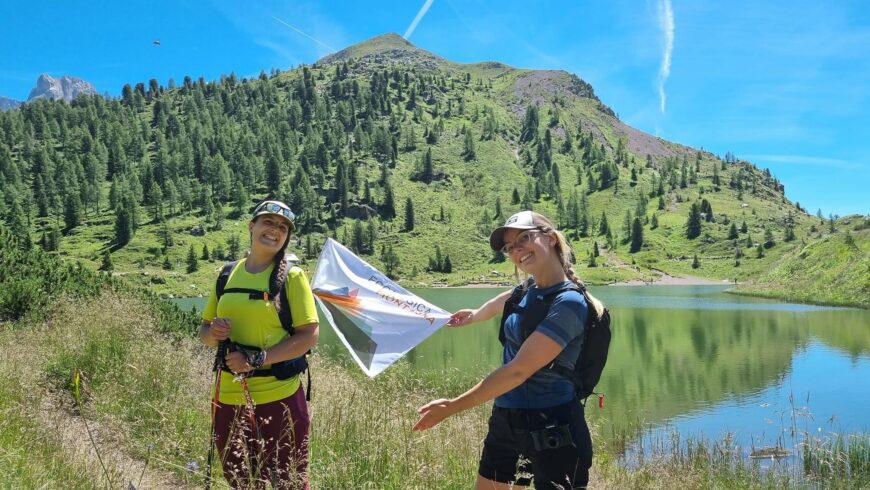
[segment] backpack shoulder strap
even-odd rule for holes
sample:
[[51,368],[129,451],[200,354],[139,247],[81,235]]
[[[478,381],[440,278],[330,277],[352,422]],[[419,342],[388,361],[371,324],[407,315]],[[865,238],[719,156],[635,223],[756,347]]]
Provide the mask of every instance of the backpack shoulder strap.
[[283,328],[291,335],[295,334],[295,328],[293,325],[287,281],[286,277],[293,266],[289,263],[288,266],[285,270],[281,290],[276,292],[282,296],[280,302],[281,306],[278,310],[278,315]]
[[231,274],[235,267],[239,262],[238,260],[227,263],[223,266],[217,279],[216,284],[216,296],[218,300],[224,293],[226,285]]
[[505,324],[508,316],[513,313],[523,311],[523,307],[518,306],[528,288],[532,284],[533,280],[530,278],[529,280],[524,282],[517,286],[512,290],[511,294],[505,303],[501,320],[498,337],[501,344],[504,345],[506,341]]
[[544,295],[539,297],[533,308],[534,312],[521,320],[522,337],[524,342],[534,332],[538,325],[547,315],[553,303],[558,296],[567,291],[573,291],[582,292],[576,284],[572,283],[561,287]]

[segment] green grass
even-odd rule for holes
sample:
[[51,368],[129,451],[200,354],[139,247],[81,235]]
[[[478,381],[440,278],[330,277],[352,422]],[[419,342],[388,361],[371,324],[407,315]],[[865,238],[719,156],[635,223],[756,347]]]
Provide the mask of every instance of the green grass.
[[[0,379],[0,461],[9,471],[0,476],[0,487],[35,488],[74,481],[77,489],[106,486],[87,432],[92,431],[113,488],[143,479],[142,487],[200,488],[207,447],[211,352],[189,336],[169,336],[158,332],[156,317],[145,303],[120,294],[108,292],[87,301],[58,297],[43,321],[8,324],[0,331],[0,369],[19,375]],[[313,355],[311,478],[314,488],[440,489],[472,486],[488,414],[487,405],[465,412],[422,434],[411,432],[417,407],[433,398],[456,395],[478,380],[479,373],[461,373],[454,370],[419,375],[408,362],[400,362],[375,379],[368,379],[349,361],[324,350]],[[861,486],[870,476],[867,436],[851,436],[832,441],[807,439],[805,473],[763,471],[729,441],[681,440],[678,435],[644,444],[642,463],[629,468],[619,462],[619,448],[609,448],[593,426],[596,454],[591,481],[596,488],[781,488]],[[83,395],[80,407],[73,402],[69,380],[73,368],[83,372]],[[638,440],[638,434],[624,434],[623,448]]]

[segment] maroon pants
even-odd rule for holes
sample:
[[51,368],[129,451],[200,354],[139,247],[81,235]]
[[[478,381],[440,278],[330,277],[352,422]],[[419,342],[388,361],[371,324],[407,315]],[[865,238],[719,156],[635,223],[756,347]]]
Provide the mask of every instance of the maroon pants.
[[307,470],[310,421],[304,391],[301,386],[294,394],[278,401],[256,405],[254,409],[254,422],[252,428],[252,418],[246,406],[217,404],[215,426],[216,444],[222,464],[225,478],[234,489],[243,488],[265,489],[268,482],[276,489],[309,490]]

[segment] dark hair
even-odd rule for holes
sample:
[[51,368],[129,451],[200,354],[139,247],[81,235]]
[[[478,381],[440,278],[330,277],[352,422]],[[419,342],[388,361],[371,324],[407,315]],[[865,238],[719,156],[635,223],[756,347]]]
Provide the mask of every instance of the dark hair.
[[[273,260],[274,266],[269,278],[269,291],[277,291],[278,293],[274,299],[276,308],[280,310],[281,306],[281,296],[280,291],[287,277],[286,271],[289,265],[289,261],[285,260],[285,252],[291,238],[292,231],[288,230],[287,237],[279,250],[275,255]],[[261,217],[256,216],[250,221],[255,222]]]

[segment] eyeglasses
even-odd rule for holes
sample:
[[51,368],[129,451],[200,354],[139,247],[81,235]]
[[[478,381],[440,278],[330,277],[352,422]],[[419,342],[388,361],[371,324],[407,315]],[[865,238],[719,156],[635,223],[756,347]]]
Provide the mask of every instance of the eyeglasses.
[[528,230],[518,235],[512,243],[507,243],[501,248],[501,252],[505,255],[510,255],[516,247],[523,247],[527,246],[530,242],[534,234],[539,233],[541,230]]
[[287,207],[272,201],[268,201],[263,203],[255,209],[253,215],[256,216],[259,214],[266,212],[278,214],[283,216],[293,223],[295,219],[295,214]]

